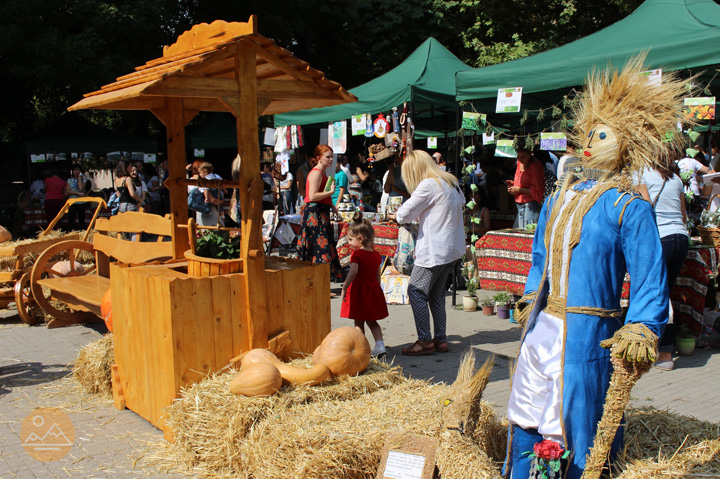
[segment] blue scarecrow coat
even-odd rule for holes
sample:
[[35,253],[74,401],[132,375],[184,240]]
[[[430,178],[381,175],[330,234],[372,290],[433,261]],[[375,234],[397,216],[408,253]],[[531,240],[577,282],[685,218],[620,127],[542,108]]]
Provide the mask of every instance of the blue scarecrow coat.
[[[665,262],[652,208],[648,202],[613,188],[604,192],[584,216],[579,243],[573,249],[568,271],[566,296],[567,308],[578,307],[618,311],[625,272],[629,272],[631,278],[629,304],[624,323],[643,323],[660,337],[668,318],[668,292]],[[580,478],[600,420],[612,370],[608,351],[600,346],[601,341],[611,337],[623,324],[619,318],[567,312],[565,320],[565,339],[562,370],[562,401],[563,435],[567,449],[572,453],[565,477],[569,479]],[[556,193],[546,201],[541,212],[532,249],[532,265],[525,288],[525,294],[537,292],[523,337],[533,329],[538,313],[544,309],[550,288],[545,272],[548,267],[545,235],[552,233],[552,225],[546,224],[552,208],[560,194]]]

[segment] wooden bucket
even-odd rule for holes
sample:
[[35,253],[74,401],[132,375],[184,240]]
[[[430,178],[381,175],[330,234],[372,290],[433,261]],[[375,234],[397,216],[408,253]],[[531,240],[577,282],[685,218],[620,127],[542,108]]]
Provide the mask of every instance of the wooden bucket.
[[188,262],[188,274],[193,277],[203,277],[212,276],[235,273],[241,273],[243,270],[243,259],[217,259],[198,256],[189,251],[185,251],[184,255]]

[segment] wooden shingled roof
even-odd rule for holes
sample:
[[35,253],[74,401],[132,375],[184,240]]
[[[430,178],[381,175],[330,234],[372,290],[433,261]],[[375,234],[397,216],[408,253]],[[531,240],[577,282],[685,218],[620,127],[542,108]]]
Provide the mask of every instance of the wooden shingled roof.
[[247,23],[216,21],[210,24],[200,24],[183,33],[174,44],[164,48],[163,56],[136,68],[136,72],[117,78],[116,82],[103,86],[100,90],[84,95],[84,99],[71,106],[68,110],[89,109],[137,109],[158,110],[165,108],[167,97],[183,97],[183,109],[202,111],[237,111],[241,86],[236,78],[238,47],[250,41],[255,47],[255,56],[257,83],[258,115],[268,115],[358,101],[356,97],[349,93],[338,83],[327,79],[324,74],[277,45],[271,40],[258,34],[256,17],[252,15]]

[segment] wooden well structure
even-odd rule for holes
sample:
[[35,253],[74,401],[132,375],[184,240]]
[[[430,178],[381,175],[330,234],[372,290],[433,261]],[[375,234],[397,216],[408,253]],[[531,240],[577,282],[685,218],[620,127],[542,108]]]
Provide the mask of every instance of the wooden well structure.
[[150,61],[99,90],[88,94],[68,110],[91,109],[149,110],[166,126],[174,257],[181,259],[189,246],[187,224],[187,187],[196,181],[186,179],[185,126],[200,111],[230,112],[236,117],[238,153],[242,159],[239,182],[223,180],[216,186],[239,189],[242,212],[242,272],[195,279],[180,267],[161,266],[115,267],[111,272],[116,354],[114,394],[117,407],[128,407],[167,432],[161,412],[179,392],[179,388],[225,366],[231,358],[254,347],[267,347],[269,337],[288,330],[295,350],[310,353],[330,329],[329,266],[273,258],[267,265],[263,254],[260,157],[257,116],[339,104],[358,100],[337,84],[258,33],[255,15],[244,23],[216,22],[198,25],[180,35],[174,44],[164,48],[163,57]]

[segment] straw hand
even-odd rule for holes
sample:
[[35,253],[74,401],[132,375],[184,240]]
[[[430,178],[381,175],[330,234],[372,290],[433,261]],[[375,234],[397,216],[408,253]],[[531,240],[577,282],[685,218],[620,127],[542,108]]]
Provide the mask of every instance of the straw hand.
[[646,325],[639,323],[629,323],[624,326],[614,334],[614,336],[601,342],[603,348],[610,349],[615,356],[629,362],[654,362],[657,357],[657,352],[658,338]]

